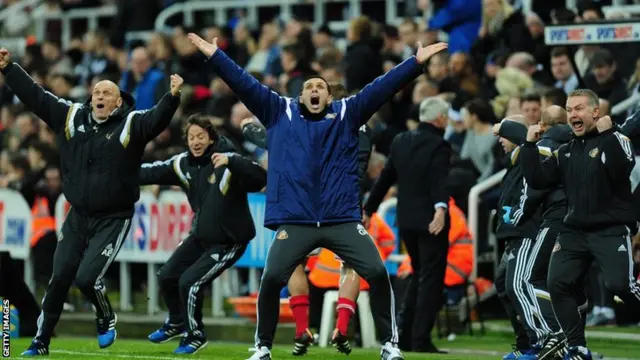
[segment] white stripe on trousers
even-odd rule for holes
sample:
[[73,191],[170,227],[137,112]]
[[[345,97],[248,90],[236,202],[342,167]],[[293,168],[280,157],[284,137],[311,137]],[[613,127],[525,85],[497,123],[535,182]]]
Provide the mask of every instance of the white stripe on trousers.
[[106,298],[106,288],[103,283],[102,280],[106,272],[111,264],[115,259],[121,247],[128,232],[131,219],[126,219],[120,232],[117,239],[113,252],[109,257],[103,268],[96,279],[94,286],[95,291],[98,304],[102,310],[103,314],[109,316],[111,315],[109,307]]
[[391,320],[391,337],[389,341],[393,344],[397,344],[399,341],[399,334],[396,322],[395,303],[395,297],[391,281],[387,270],[387,278],[390,290],[391,306],[390,310]]
[[[536,290],[531,282],[530,282],[533,269],[541,248],[549,231],[549,228],[543,228],[538,234],[536,241],[530,254],[527,262],[526,273],[525,275],[526,279],[526,285],[528,289],[528,292],[531,297],[533,307],[541,326],[542,327],[538,329],[545,334],[545,336],[550,334],[553,332],[543,316],[536,294]],[[535,325],[535,323],[531,325]]]
[[[629,276],[629,290],[631,294],[635,296],[640,303],[640,285],[636,280],[633,275],[633,271],[634,265],[632,253],[632,245],[630,235],[630,229],[627,227],[628,234],[625,236],[626,240],[626,244],[628,256]],[[631,304],[627,304],[627,306],[631,306]]]
[[531,244],[531,239],[525,238],[517,252],[516,259],[516,266],[514,272],[512,287],[517,299],[518,304],[523,311],[524,315],[524,319],[520,319],[526,327],[528,327],[535,332],[537,337],[540,338],[544,335],[535,326],[535,321],[531,302],[531,296],[527,296],[525,292],[524,285],[528,280],[526,276],[526,270],[529,251]]
[[238,250],[242,248],[242,245],[234,245],[212,268],[189,288],[189,291],[187,303],[187,317],[192,329],[197,329],[198,325],[195,318],[196,298],[201,285],[209,280],[226,265],[231,260],[234,258]]
[[[260,319],[259,314],[259,304],[260,292],[267,269],[269,256],[272,248],[272,246],[270,246],[267,252],[265,259],[267,259],[264,266],[258,291],[258,296],[256,300],[256,330],[254,335],[255,347],[259,348],[260,344],[259,331],[259,323]],[[277,230],[273,235],[272,242],[276,240],[278,232]]]

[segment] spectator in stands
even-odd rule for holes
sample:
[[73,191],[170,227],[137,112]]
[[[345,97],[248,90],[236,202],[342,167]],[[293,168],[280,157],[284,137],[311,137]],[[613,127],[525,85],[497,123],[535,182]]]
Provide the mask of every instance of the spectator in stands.
[[[626,82],[617,71],[617,64],[611,52],[605,49],[600,49],[594,53],[591,63],[592,68],[589,74],[584,77],[585,86],[594,91],[599,97],[608,101],[610,106],[614,106],[626,99],[628,95]],[[617,124],[622,124],[626,118],[625,114],[611,117]]]
[[334,39],[334,34],[326,23],[319,28],[313,36],[313,44],[316,50],[316,56],[320,57],[326,50],[334,48],[333,37]]
[[[452,107],[458,111],[463,105],[474,97],[479,95],[480,89],[480,84],[479,79],[473,68],[469,55],[464,53],[459,52],[451,55],[449,59],[448,67],[451,83],[445,81],[445,87],[439,91],[450,94],[444,98],[452,103]],[[453,84],[453,88],[446,89]]]
[[166,74],[175,73],[177,69],[175,69],[177,64],[175,64],[173,50],[170,38],[160,33],[154,33],[147,44],[147,50],[153,62],[153,67],[165,73]]
[[546,45],[545,40],[544,31],[545,23],[538,14],[532,12],[526,15],[525,22],[533,41],[532,54],[536,60],[536,62],[542,65],[546,72],[549,72],[549,56],[550,48]]
[[534,92],[528,92],[521,98],[520,107],[520,113],[525,116],[525,121],[530,125],[536,124],[540,121],[541,117],[541,102],[540,95]]
[[404,58],[411,56],[413,54],[409,54],[409,49],[405,45],[400,39],[399,35],[398,30],[395,26],[389,25],[384,25],[382,30],[381,35],[383,42],[381,53],[384,56],[398,56]]
[[[260,34],[256,51],[250,59],[245,69],[250,72],[254,72],[264,73],[265,75],[273,73],[273,68],[270,73],[268,69],[274,65],[280,54],[280,50],[277,43],[279,32],[279,25],[275,22],[272,22],[263,24]],[[279,60],[276,65],[280,66]]]
[[[449,36],[449,51],[452,53],[459,52],[468,53],[471,49],[478,36],[479,29],[482,23],[482,0],[442,0],[440,1],[433,1],[434,5],[433,14],[428,23],[428,28],[432,30],[440,30],[446,32]],[[419,2],[419,7],[423,10],[427,10],[428,1],[423,0]]]
[[507,0],[483,0],[483,8],[482,25],[479,31],[478,38],[471,50],[474,61],[479,64],[478,68],[481,68],[489,54],[493,51],[500,49],[504,49],[510,51],[533,51],[534,45],[532,37],[526,25],[524,16],[521,12],[516,10],[509,4]]
[[569,52],[566,47],[554,47],[551,51],[551,71],[555,82],[554,86],[563,90],[567,94],[576,89],[579,85],[579,81],[572,65]]
[[125,48],[125,33],[133,31],[142,31],[154,29],[156,17],[162,9],[161,1],[153,0],[117,0],[116,6],[118,10],[116,15],[111,24],[111,32],[110,36],[112,45],[118,48]]
[[553,82],[546,71],[542,70],[537,63],[535,58],[530,53],[522,52],[516,52],[507,59],[505,66],[519,69],[528,75],[533,79],[535,88],[540,89],[544,88],[553,84]]
[[399,37],[401,41],[404,45],[404,49],[402,55],[403,57],[409,54],[415,54],[417,47],[418,38],[419,30],[418,24],[410,18],[405,18],[402,22],[398,27],[398,31]]
[[371,22],[366,16],[361,16],[351,21],[347,30],[347,39],[350,44],[346,52],[344,59],[347,92],[351,93],[355,90],[361,89],[382,74],[382,64],[375,48],[373,48],[372,39],[372,27]]
[[551,88],[544,92],[541,97],[541,105],[542,109],[546,109],[552,105],[556,105],[562,107],[566,107],[567,94],[565,91],[559,88]]
[[[489,104],[479,99],[475,99],[466,104],[462,111],[462,116],[466,130],[465,139],[459,156],[459,160],[456,166],[466,168],[475,175],[475,179],[474,183],[482,181],[493,174],[496,161],[493,150],[497,143],[497,139],[493,136],[492,127],[496,121],[496,117]],[[465,193],[469,193],[467,188]]]
[[285,95],[293,98],[301,94],[303,82],[310,76],[316,73],[310,68],[310,63],[304,61],[304,49],[301,44],[297,43],[284,46],[281,52],[281,62],[284,73],[281,75],[280,80],[281,93]]
[[119,85],[121,89],[132,94],[136,101],[135,106],[136,110],[146,110],[152,108],[165,95],[168,90],[168,85],[165,74],[161,71],[152,67],[152,62],[148,50],[144,47],[136,47],[131,54],[131,65],[129,70],[123,74]]
[[257,46],[255,41],[251,35],[245,21],[239,21],[233,29],[233,40],[234,46],[236,50],[236,55],[235,53],[237,63],[243,66],[247,64],[249,60],[257,50]]
[[117,64],[107,58],[106,50],[108,39],[104,33],[100,31],[93,31],[86,34],[84,38],[84,56],[79,68],[80,83],[84,84],[88,84],[94,76],[114,72],[118,73]]
[[23,112],[17,116],[15,122],[16,136],[19,142],[19,148],[26,150],[30,144],[38,138],[39,128],[39,123],[36,117],[33,113],[29,112]]

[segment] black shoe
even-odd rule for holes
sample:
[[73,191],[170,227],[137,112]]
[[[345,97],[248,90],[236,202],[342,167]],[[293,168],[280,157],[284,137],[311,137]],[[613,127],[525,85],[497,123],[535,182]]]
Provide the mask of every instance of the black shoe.
[[306,354],[309,347],[313,344],[314,340],[313,335],[309,329],[306,329],[303,334],[298,337],[294,339],[294,348],[292,352],[292,356],[301,356]]
[[21,356],[27,357],[38,356],[49,355],[48,345],[44,344],[42,341],[34,339],[27,350],[22,353]]
[[203,332],[196,330],[196,331],[189,333],[181,339],[179,346],[174,350],[174,354],[194,354],[206,347],[208,344],[206,337]]
[[351,353],[352,349],[351,345],[346,335],[340,333],[339,329],[335,329],[332,336],[331,342],[338,352],[348,355]]
[[567,343],[566,337],[562,333],[558,333],[560,334],[551,335],[547,337],[543,343],[542,348],[537,355],[539,360],[550,359],[554,359],[559,355],[564,356],[564,350]]

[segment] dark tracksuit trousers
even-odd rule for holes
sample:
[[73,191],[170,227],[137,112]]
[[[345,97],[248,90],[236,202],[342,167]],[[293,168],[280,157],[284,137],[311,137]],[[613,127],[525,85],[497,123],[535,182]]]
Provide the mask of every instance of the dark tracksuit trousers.
[[544,329],[542,322],[537,317],[535,291],[530,281],[532,270],[534,263],[530,257],[536,244],[532,238],[509,238],[506,242],[505,250],[498,268],[494,285],[514,329],[516,336],[516,345],[518,349],[528,349],[533,344],[537,343],[551,332]]
[[449,247],[449,241],[448,237],[450,226],[450,220],[447,213],[445,228],[437,235],[431,234],[427,231],[400,229],[400,235],[410,257],[414,275],[411,279],[403,301],[399,316],[400,338],[400,348],[415,351],[420,351],[433,345],[431,338],[431,333],[438,313],[441,308],[444,297],[444,281],[447,264],[447,255]]
[[395,322],[395,300],[388,273],[373,240],[361,223],[351,222],[342,224],[317,227],[310,225],[281,225],[269,250],[261,282],[257,305],[258,309],[256,341],[256,345],[271,348],[279,317],[280,291],[287,282],[296,266],[313,250],[319,247],[332,251],[369,283],[371,305],[378,334],[382,344],[398,342],[398,334]]
[[575,309],[581,304],[576,302],[575,294],[581,289],[592,262],[596,263],[604,277],[607,288],[620,297],[627,306],[640,306],[640,287],[633,277],[630,231],[626,226],[616,226],[597,231],[588,232],[572,228],[565,228],[559,236],[551,258],[548,276],[548,283],[553,306],[559,322],[567,337],[569,346],[587,346],[579,314]]
[[60,317],[69,289],[74,281],[83,294],[88,297],[96,308],[96,317],[102,319],[111,318],[113,314],[111,305],[106,295],[106,289],[102,281],[104,275],[116,257],[129,232],[132,218],[97,218],[80,215],[72,206],[62,227],[53,259],[53,273],[42,302],[42,311],[38,320],[38,331],[35,338],[48,345],[54,329]]
[[159,270],[157,274],[160,282],[162,295],[169,311],[169,323],[175,326],[182,326],[190,332],[203,331],[202,312],[204,295],[203,290],[213,280],[238,261],[245,252],[247,245],[243,244],[211,244],[189,235],[177,248],[168,260]]

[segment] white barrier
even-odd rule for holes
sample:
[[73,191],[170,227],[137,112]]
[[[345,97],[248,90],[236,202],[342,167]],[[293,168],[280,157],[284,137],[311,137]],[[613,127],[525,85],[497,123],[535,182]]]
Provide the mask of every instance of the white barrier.
[[479,257],[477,240],[478,242],[479,216],[479,207],[481,194],[490,189],[501,182],[506,173],[506,169],[504,169],[493,175],[482,182],[477,184],[471,188],[468,197],[468,217],[469,229],[471,233],[474,252],[474,264],[472,273],[470,277],[471,281],[475,281],[477,274],[477,265]]
[[[32,234],[32,220],[31,209],[21,193],[8,189],[0,188],[0,251],[8,251],[13,258],[19,259],[24,261],[24,281],[32,292],[35,293],[35,283],[32,263],[30,257],[30,242]],[[2,276],[11,276],[11,274],[5,274]]]

